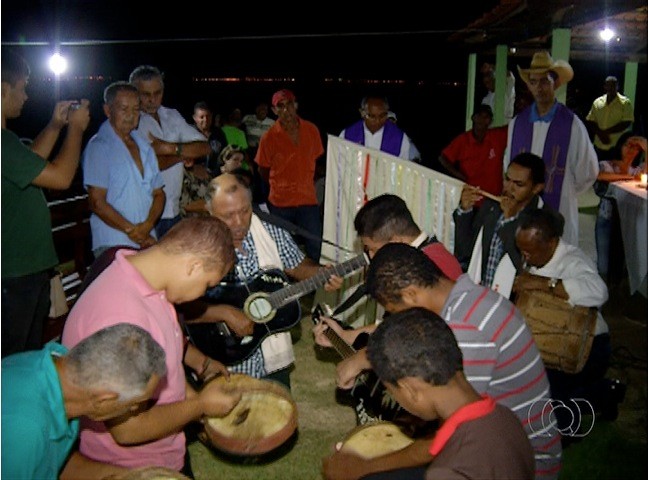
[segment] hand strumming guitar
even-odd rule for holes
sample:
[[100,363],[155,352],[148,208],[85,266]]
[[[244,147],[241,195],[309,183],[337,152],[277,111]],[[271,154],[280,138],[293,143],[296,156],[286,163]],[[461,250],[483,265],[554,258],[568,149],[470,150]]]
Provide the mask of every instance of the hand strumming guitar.
[[254,328],[254,324],[245,314],[242,310],[231,305],[223,304],[209,305],[203,316],[203,320],[224,322],[231,331],[237,336],[242,337],[253,334]]
[[372,369],[366,355],[366,348],[364,348],[359,350],[351,356],[341,361],[336,367],[337,377],[337,386],[342,389],[349,389],[353,387],[357,376],[364,370]]

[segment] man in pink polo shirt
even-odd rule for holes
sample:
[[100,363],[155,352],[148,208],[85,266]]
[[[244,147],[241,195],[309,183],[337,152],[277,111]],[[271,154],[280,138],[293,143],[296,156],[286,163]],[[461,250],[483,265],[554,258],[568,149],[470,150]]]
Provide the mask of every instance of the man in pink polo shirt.
[[234,249],[230,229],[221,221],[212,217],[191,217],[183,220],[172,228],[157,244],[144,250],[136,251],[126,249],[117,251],[114,261],[92,282],[79,298],[68,316],[61,341],[68,349],[100,329],[119,323],[131,323],[145,329],[165,349],[167,373],[153,397],[155,403],[146,411],[136,411],[110,421],[98,422],[82,419],[79,452],[92,460],[133,468],[155,465],[174,469],[192,477],[183,428],[187,423],[198,420],[203,416],[223,416],[233,408],[241,397],[223,393],[215,381],[207,385],[198,393],[187,384],[182,360],[200,375],[226,373],[225,366],[210,359],[190,345],[185,349],[184,336],[177,319],[174,303],[183,303],[202,296],[208,287],[214,287],[234,265]]

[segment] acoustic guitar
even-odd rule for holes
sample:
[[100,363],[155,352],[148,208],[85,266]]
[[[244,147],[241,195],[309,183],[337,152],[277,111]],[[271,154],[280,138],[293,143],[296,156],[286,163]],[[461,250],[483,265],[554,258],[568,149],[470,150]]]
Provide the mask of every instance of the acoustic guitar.
[[[351,401],[348,402],[338,388],[338,400],[342,403],[350,403],[356,414],[356,423],[360,426],[386,422],[395,425],[406,437],[417,438],[427,437],[438,428],[438,421],[427,421],[413,415],[399,405],[387,391],[375,372],[370,370],[362,373],[358,376],[350,392]],[[331,343],[338,354],[345,359],[356,353],[360,349],[366,347],[369,337],[369,333],[361,332],[351,346],[331,328],[329,328],[323,333]],[[319,304],[314,307],[312,314],[312,320],[316,325],[321,322],[321,316],[326,316],[340,323],[331,316],[332,309],[325,305]]]
[[369,260],[364,254],[322,270],[308,279],[292,284],[284,272],[278,269],[262,270],[246,282],[232,283],[222,283],[208,291],[205,298],[212,304],[226,304],[241,308],[248,318],[255,323],[252,335],[240,337],[231,332],[224,322],[199,323],[193,322],[185,323],[189,336],[198,349],[208,356],[226,365],[238,364],[248,358],[268,335],[288,330],[297,324],[301,318],[300,297],[324,285],[332,275],[344,276],[367,265]]
[[[357,377],[353,387],[350,392],[351,402],[356,414],[356,421],[358,425],[362,425],[381,420],[390,421],[394,419],[401,408],[391,397],[373,371],[365,371]],[[329,328],[323,333],[331,343],[338,354],[344,359],[348,358],[354,354],[360,349],[365,347],[369,337],[369,333],[360,333],[351,346],[331,328]],[[321,322],[321,315],[331,318],[331,309],[326,305],[319,304],[314,307],[312,314],[312,319],[315,325]],[[338,392],[339,400],[343,403],[347,403],[342,392]]]

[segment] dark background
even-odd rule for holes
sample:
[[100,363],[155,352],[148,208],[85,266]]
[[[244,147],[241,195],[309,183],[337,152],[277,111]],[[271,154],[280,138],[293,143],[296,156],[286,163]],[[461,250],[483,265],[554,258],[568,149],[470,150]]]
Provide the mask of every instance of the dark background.
[[[9,128],[32,139],[49,119],[56,98],[88,98],[92,103],[92,121],[86,136],[92,135],[105,118],[101,109],[103,88],[113,81],[127,79],[130,72],[140,64],[153,64],[166,73],[164,105],[176,108],[191,122],[192,105],[199,100],[207,100],[222,116],[236,106],[249,114],[260,100],[269,101],[273,91],[286,87],[296,92],[301,116],[317,124],[325,138],[326,133],[335,135],[358,118],[359,100],[370,92],[386,95],[401,125],[421,151],[425,164],[434,167],[440,150],[464,128],[468,47],[446,42],[449,35],[490,11],[498,1],[452,2],[443,5],[444,13],[436,11],[438,4],[397,2],[389,9],[363,4],[364,12],[352,11],[359,5],[347,3],[303,3],[298,7],[275,3],[271,5],[233,4],[222,6],[223,2],[181,2],[169,8],[159,2],[89,1],[4,1],[1,5],[3,45],[10,45],[27,58],[33,70],[28,89],[29,98],[21,118],[10,122]],[[568,105],[584,117],[595,97],[603,94],[603,80],[609,73],[617,76],[623,86],[624,63],[610,61],[572,62],[576,76],[568,86]],[[47,58],[56,45],[69,60],[69,69],[57,83],[47,68]],[[644,134],[646,66],[640,65],[635,130]],[[528,67],[529,59],[515,58],[508,60],[521,88],[516,66]],[[244,78],[237,82],[205,82],[205,78],[232,78]],[[478,80],[477,102],[486,93]],[[477,65],[495,58],[479,54]],[[261,77],[278,80],[261,82],[244,80]]]

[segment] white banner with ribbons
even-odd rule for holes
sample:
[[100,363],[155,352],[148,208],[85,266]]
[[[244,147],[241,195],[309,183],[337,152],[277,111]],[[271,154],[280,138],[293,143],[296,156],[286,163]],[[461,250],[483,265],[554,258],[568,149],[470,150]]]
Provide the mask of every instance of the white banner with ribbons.
[[[323,238],[354,253],[349,253],[323,242],[321,260],[323,264],[340,263],[361,253],[362,249],[353,225],[354,218],[357,212],[368,200],[385,193],[391,193],[403,198],[421,230],[436,236],[451,253],[454,248],[454,225],[452,213],[459,203],[463,182],[413,162],[404,160],[381,151],[366,147],[329,134],[327,148],[327,161],[323,227]],[[356,326],[371,323],[382,316],[373,301],[364,301],[338,317]],[[346,278],[343,290],[336,292],[325,292],[321,288],[317,293],[316,302],[326,303],[334,309],[354,290],[354,286],[362,281],[362,272]]]

